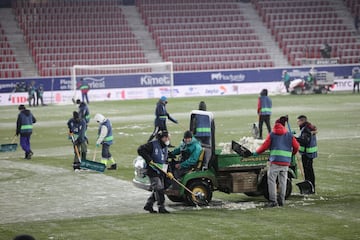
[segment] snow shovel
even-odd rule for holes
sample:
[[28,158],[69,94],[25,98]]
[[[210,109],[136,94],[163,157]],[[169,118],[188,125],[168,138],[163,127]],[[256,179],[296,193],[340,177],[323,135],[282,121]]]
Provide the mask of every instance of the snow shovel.
[[12,140],[10,144],[1,144],[0,147],[0,152],[9,152],[16,151],[18,144],[16,143],[14,143],[16,139],[17,136],[15,135]]
[[234,151],[240,155],[242,157],[246,158],[252,156],[252,152],[250,150],[234,141],[232,141],[232,145],[231,146],[233,151]]
[[203,193],[195,193],[193,192],[178,180],[175,178],[171,172],[167,172],[155,163],[151,163],[152,166],[154,166],[162,172],[170,179],[175,181],[176,183],[182,187],[193,196],[195,201],[200,204],[204,205],[208,205],[208,203]]
[[298,157],[297,160],[297,162],[299,169],[304,181],[296,184],[297,185],[299,189],[301,194],[310,194],[314,193],[314,189],[313,185],[310,181],[306,180],[305,179],[303,166],[301,160],[300,161]]
[[74,138],[75,137],[71,136],[73,144],[74,144],[74,148],[78,158],[78,160],[80,163],[80,167],[82,168],[91,170],[99,172],[104,172],[106,168],[105,164],[93,161],[87,160],[81,160],[80,154],[77,146],[75,143]]

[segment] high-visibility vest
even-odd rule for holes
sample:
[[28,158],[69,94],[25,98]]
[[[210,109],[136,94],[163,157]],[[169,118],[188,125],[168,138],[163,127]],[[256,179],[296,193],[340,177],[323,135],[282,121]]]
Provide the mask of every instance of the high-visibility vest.
[[260,109],[260,115],[271,115],[272,111],[272,103],[269,97],[267,96],[261,96],[260,99],[261,108]]
[[270,156],[269,158],[270,162],[276,162],[285,163],[284,165],[290,164],[292,155],[292,140],[293,136],[291,133],[287,132],[286,133],[282,135],[278,135],[272,132],[270,134],[271,141],[270,152]]

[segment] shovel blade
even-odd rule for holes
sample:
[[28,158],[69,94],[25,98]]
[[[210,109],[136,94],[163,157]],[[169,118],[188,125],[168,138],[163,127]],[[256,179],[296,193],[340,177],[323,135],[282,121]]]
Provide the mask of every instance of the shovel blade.
[[0,147],[0,152],[9,152],[16,151],[18,144],[16,143],[14,144],[1,144]]
[[314,193],[314,189],[313,185],[310,181],[306,180],[302,182],[296,184],[299,188],[301,194],[310,194]]
[[106,168],[106,165],[102,163],[97,162],[88,160],[82,160],[80,166],[82,168],[83,168],[99,172],[104,172]]
[[246,158],[251,156],[252,154],[252,152],[250,150],[234,141],[232,141],[232,150],[239,154],[242,157]]

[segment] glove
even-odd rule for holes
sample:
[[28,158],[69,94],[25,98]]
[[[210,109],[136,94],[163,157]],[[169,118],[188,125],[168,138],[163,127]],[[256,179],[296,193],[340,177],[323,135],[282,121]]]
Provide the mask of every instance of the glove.
[[15,132],[17,133],[14,135],[19,136],[19,132]]
[[177,124],[178,124],[178,122],[175,118],[174,120],[174,123]]
[[101,145],[97,143],[96,146],[97,147],[99,147]]
[[252,153],[252,156],[256,157],[260,155],[255,151],[255,152]]
[[155,165],[155,164],[153,160],[152,159],[149,163],[149,165]]
[[166,174],[168,178],[172,180],[173,178],[174,180],[174,177],[172,173],[170,172],[169,172]]
[[171,152],[168,152],[168,158],[175,159],[176,157],[176,155]]

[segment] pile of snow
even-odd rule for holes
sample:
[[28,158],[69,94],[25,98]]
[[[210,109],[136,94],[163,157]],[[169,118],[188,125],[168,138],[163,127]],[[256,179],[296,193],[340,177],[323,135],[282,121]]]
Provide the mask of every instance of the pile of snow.
[[[241,145],[242,145],[247,148],[252,152],[254,152],[259,146],[263,144],[264,140],[260,139],[256,139],[253,137],[243,137],[238,141],[237,142]],[[236,153],[231,149],[231,143],[220,143],[219,146],[220,147],[222,148],[221,154],[232,154]]]

